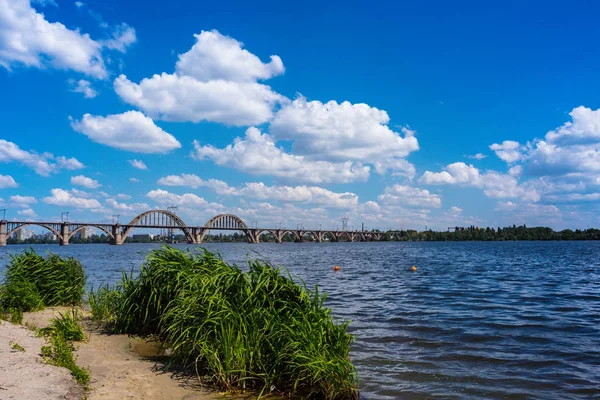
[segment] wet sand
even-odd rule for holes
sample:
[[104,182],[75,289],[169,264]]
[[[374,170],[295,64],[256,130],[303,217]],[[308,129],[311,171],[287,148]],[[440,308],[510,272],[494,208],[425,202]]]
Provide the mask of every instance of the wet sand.
[[[101,399],[116,399],[212,400],[224,397],[219,394],[200,387],[195,378],[180,379],[171,373],[160,371],[161,364],[152,359],[152,351],[156,348],[140,339],[122,335],[108,335],[97,332],[90,324],[86,333],[86,342],[76,343],[76,364],[90,370],[90,390],[86,395],[88,400]],[[36,338],[32,330],[3,322],[0,328],[0,399],[30,399],[34,400],[73,399],[81,399],[84,395],[83,390],[73,379],[68,370],[44,364],[39,356],[40,348],[44,343],[43,338]],[[33,329],[47,326],[51,318],[70,309],[65,307],[49,307],[42,311],[33,313],[25,313],[23,323]],[[12,339],[27,349],[25,353],[11,351],[9,344]]]

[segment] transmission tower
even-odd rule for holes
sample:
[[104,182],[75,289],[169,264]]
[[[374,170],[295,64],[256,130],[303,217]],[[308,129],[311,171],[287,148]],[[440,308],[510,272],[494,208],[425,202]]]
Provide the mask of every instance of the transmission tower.
[[341,217],[342,225],[342,229],[343,231],[347,231],[348,227],[348,222],[349,218],[345,217],[343,217],[342,219]]

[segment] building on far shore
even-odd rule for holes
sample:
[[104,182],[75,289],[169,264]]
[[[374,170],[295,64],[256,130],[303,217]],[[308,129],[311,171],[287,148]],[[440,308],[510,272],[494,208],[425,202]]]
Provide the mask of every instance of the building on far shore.
[[142,241],[153,240],[154,236],[155,235],[149,234],[133,234],[132,236],[132,240],[137,241]]

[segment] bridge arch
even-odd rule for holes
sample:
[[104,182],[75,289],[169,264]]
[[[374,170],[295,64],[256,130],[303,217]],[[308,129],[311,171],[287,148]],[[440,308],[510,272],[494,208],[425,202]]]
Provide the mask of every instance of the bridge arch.
[[248,229],[248,227],[244,221],[239,217],[233,214],[220,214],[210,219],[203,227],[211,229],[226,228],[230,229],[233,228],[238,228],[241,230]]
[[59,240],[62,240],[63,238],[59,231],[53,228],[51,225],[47,224],[31,222],[31,223],[27,222],[15,227],[6,233],[7,238],[11,236],[16,232],[27,226],[39,226],[44,228],[50,231],[55,235],[56,235]]
[[78,232],[83,229],[87,227],[93,227],[101,230],[105,233],[106,233],[109,238],[114,239],[114,236],[112,232],[106,228],[102,226],[96,225],[82,225],[73,230],[74,231],[69,232],[69,239],[73,237]]
[[187,240],[191,243],[195,243],[195,241],[189,227],[175,214],[166,210],[151,210],[140,214],[131,220],[127,225],[122,234],[123,241],[134,228],[146,227],[151,228],[155,226],[162,226],[167,225],[173,228],[180,229],[185,235]]
[[252,243],[256,241],[256,239],[252,234],[246,223],[239,217],[233,214],[220,214],[210,219],[204,226],[203,230],[196,242],[198,243],[202,243],[205,237],[211,229],[217,230],[219,229],[238,230],[242,231],[247,235],[248,241]]
[[346,231],[339,231],[341,232],[337,233],[337,237],[338,241],[340,239],[344,236],[348,239],[349,242],[353,241],[352,237],[350,233]]
[[322,236],[323,240],[327,237],[328,237],[331,242],[336,242],[338,241],[338,237],[334,234],[334,232],[329,231],[325,231]]

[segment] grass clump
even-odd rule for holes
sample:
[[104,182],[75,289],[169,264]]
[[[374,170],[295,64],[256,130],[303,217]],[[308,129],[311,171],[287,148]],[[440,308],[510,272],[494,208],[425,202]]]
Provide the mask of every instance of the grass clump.
[[290,276],[262,261],[250,261],[248,273],[226,263],[219,257],[206,250],[198,253],[180,251],[166,246],[150,253],[136,278],[124,274],[121,284],[115,289],[103,291],[108,300],[94,300],[98,304],[107,304],[113,330],[123,333],[147,335],[157,335],[172,347],[174,358],[218,387],[231,392],[255,391],[260,393],[275,392],[286,396],[334,399],[358,399],[358,379],[356,371],[349,359],[349,348],[352,338],[347,332],[347,323],[337,323],[324,305],[325,295],[308,290],[304,282],[294,282]]
[[85,339],[85,336],[82,328],[78,322],[81,318],[76,309],[74,309],[70,312],[62,313],[59,312],[59,317],[52,319],[49,327],[41,329],[40,333],[46,336],[55,336],[59,335],[68,341],[81,341]]
[[26,351],[25,348],[20,345],[17,342],[11,341],[10,340],[9,345],[10,345],[12,350],[21,352],[25,352]]
[[114,316],[113,311],[117,308],[120,301],[120,296],[121,292],[115,289],[112,289],[106,284],[99,286],[98,290],[91,289],[88,295],[88,301],[91,311],[91,317],[92,321],[108,323],[114,322]]
[[90,379],[88,371],[76,365],[76,359],[73,353],[74,348],[72,342],[75,341],[80,341],[85,338],[81,327],[78,322],[79,315],[74,308],[71,313],[59,313],[58,317],[52,319],[50,327],[39,330],[39,333],[45,336],[48,343],[49,344],[41,347],[41,354],[45,362],[57,366],[67,368],[75,379],[79,383],[87,388]]
[[81,263],[72,257],[63,258],[55,254],[44,257],[36,253],[32,248],[12,256],[6,270],[3,284],[0,288],[0,308],[9,309],[13,308],[23,311],[33,311],[41,309],[46,306],[73,305],[81,304],[86,279]]
[[9,311],[11,315],[10,320],[11,323],[16,324],[21,324],[23,320],[23,311],[19,309],[13,308],[9,309]]

